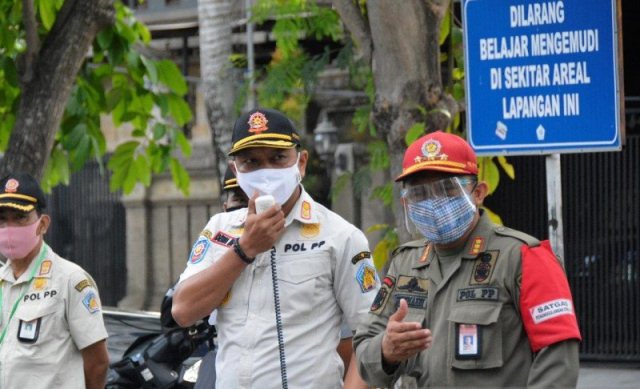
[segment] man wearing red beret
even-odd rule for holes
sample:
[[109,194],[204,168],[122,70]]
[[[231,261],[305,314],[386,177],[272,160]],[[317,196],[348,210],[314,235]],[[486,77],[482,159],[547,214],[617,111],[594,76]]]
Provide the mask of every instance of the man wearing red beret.
[[542,242],[521,232],[493,224],[480,208],[488,190],[486,183],[478,181],[476,155],[461,137],[436,131],[419,139],[405,152],[402,174],[395,179],[402,183],[407,225],[425,238],[404,244],[394,251],[389,271],[370,309],[368,320],[357,332],[354,341],[361,376],[371,385],[389,387],[402,375],[415,376],[419,387],[507,387],[576,387],[579,367],[578,346],[581,339],[568,283],[562,266],[551,250],[548,241]]

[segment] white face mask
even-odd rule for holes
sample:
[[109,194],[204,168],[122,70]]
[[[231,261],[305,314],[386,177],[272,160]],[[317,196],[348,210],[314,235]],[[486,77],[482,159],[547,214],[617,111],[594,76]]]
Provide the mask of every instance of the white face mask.
[[298,167],[299,157],[299,153],[295,164],[286,168],[271,168],[261,169],[246,173],[242,173],[236,169],[236,175],[237,181],[242,190],[251,198],[256,192],[262,195],[268,194],[273,196],[277,204],[283,205],[291,196],[301,181],[301,175]]

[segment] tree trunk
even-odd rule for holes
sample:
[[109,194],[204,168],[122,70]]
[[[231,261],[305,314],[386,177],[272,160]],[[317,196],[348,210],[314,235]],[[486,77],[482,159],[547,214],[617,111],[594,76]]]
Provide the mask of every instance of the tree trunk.
[[198,0],[198,7],[201,75],[207,116],[212,132],[212,141],[217,163],[217,170],[220,180],[224,175],[227,165],[226,153],[230,150],[233,119],[233,105],[235,96],[229,58],[232,52],[231,30],[232,8],[230,0]]
[[27,172],[40,179],[47,162],[77,74],[99,29],[113,22],[114,15],[113,0],[67,0],[59,12],[54,25],[46,37],[41,48],[30,65],[32,70],[30,79],[24,79],[16,120],[5,155],[0,164],[0,174],[18,171]]
[[[439,53],[439,32],[442,19],[448,8],[449,0],[441,1],[417,0],[405,1],[368,0],[367,4],[369,23],[373,44],[372,68],[376,90],[376,97],[373,116],[375,125],[384,135],[388,144],[391,161],[391,174],[393,178],[401,173],[403,156],[406,146],[404,139],[408,129],[417,122],[427,122],[427,132],[447,128],[450,116],[440,113],[428,114],[426,118],[423,113],[425,109],[429,112],[442,107],[453,114],[455,104],[443,94]],[[394,213],[397,227],[403,224],[402,216],[404,211],[400,201],[400,185],[394,185]],[[403,228],[398,228],[400,242],[410,239],[408,232]]]

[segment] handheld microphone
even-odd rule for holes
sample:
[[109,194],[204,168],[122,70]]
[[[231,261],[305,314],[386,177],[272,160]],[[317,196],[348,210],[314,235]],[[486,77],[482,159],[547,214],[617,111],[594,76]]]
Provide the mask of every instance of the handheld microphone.
[[273,196],[271,195],[261,195],[255,199],[255,204],[256,214],[259,214],[265,211],[275,204],[275,200]]

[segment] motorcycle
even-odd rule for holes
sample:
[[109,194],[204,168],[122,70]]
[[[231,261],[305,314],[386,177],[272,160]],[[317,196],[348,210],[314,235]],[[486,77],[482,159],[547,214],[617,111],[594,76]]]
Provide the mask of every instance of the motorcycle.
[[129,346],[120,360],[110,364],[105,389],[129,389],[133,388],[154,389],[189,389],[194,388],[197,378],[200,361],[203,355],[214,347],[215,328],[207,323],[206,318],[187,328],[182,328],[177,325],[170,314],[173,289],[169,289],[162,304],[161,315],[162,330],[158,333],[151,333],[140,336]]

